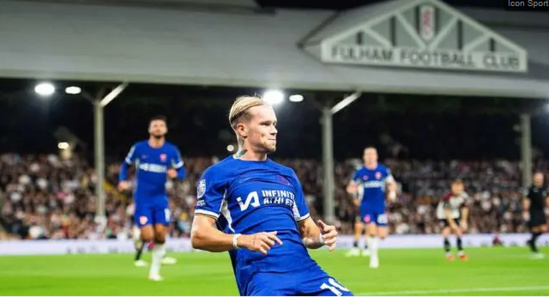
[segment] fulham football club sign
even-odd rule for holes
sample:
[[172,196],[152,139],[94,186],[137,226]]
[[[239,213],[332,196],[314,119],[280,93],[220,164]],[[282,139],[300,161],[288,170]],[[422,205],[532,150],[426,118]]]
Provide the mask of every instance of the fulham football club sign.
[[525,49],[449,6],[437,0],[401,0],[398,7],[368,17],[362,22],[322,39],[320,46],[320,56],[322,61],[328,63],[373,65],[384,66],[444,69],[451,70],[468,70],[514,72],[527,72],[527,53]]

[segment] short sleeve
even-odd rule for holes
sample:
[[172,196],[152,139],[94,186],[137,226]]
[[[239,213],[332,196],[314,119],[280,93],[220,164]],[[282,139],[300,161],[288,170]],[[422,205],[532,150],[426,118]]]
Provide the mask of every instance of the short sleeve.
[[523,189],[522,193],[524,197],[529,198],[529,190],[530,189],[526,188],[524,189]]
[[294,219],[298,222],[307,219],[310,215],[309,211],[301,184],[299,180],[294,172],[292,172],[292,177],[294,186],[296,189],[295,203],[293,207],[293,209]]
[[210,168],[203,174],[197,185],[197,204],[195,208],[195,214],[200,214],[209,216],[218,219],[220,214],[223,201],[225,193],[225,189],[222,182],[221,184],[219,181],[221,177],[215,173],[217,172],[211,168]]
[[442,200],[444,210],[445,209],[451,209],[452,207],[450,203],[450,199],[452,196],[452,194],[450,193],[446,193],[448,194],[445,194]]

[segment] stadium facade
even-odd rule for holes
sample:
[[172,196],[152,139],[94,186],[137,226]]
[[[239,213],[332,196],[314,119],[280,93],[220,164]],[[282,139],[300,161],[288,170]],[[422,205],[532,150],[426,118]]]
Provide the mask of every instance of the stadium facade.
[[[11,77],[110,81],[256,87],[276,87],[321,90],[416,93],[484,96],[545,97],[549,92],[549,48],[545,40],[549,39],[546,15],[541,13],[482,9],[455,9],[437,0],[397,0],[340,12],[321,10],[295,10],[281,9],[258,13],[231,10],[178,8],[174,5],[166,7],[111,5],[116,2],[127,3],[132,1],[77,1],[85,4],[70,4],[66,1],[2,1],[0,24],[0,76]],[[250,2],[232,0],[231,5]]]

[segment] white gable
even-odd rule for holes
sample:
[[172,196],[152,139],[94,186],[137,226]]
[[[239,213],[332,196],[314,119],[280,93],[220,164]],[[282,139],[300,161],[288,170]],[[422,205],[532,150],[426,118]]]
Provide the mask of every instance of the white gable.
[[[369,14],[364,21],[320,40],[320,59],[326,63],[335,63],[445,69],[452,70],[479,70],[513,72],[527,72],[527,53],[525,49],[453,8],[438,0],[400,0],[391,2],[391,9],[381,13]],[[399,4],[395,9],[395,4]]]

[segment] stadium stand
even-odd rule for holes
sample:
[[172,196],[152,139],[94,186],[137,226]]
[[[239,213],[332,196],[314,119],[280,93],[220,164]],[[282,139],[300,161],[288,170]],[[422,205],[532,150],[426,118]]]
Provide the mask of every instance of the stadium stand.
[[[130,193],[120,193],[113,187],[117,182],[119,164],[113,163],[107,167],[106,193],[106,208],[108,219],[105,227],[94,223],[95,207],[93,190],[97,181],[93,170],[87,161],[76,156],[64,161],[55,155],[34,155],[2,154],[0,160],[0,239],[97,239],[101,238],[122,239],[130,237],[132,224],[133,205]],[[398,201],[390,205],[390,224],[392,234],[432,234],[441,231],[435,216],[436,205],[452,180],[458,178],[464,180],[471,198],[471,233],[505,233],[526,231],[521,216],[520,171],[518,162],[502,161],[448,161],[444,162],[388,160],[386,164],[392,169],[400,188]],[[188,175],[186,181],[168,184],[174,221],[170,230],[170,237],[188,237],[195,203],[195,186],[201,174],[207,167],[216,162],[216,158],[203,157],[185,159]],[[302,159],[277,159],[281,163],[294,168],[301,181],[312,215],[316,217],[322,214],[322,167],[318,161]],[[354,215],[353,206],[345,191],[345,187],[355,167],[360,165],[360,160],[349,160],[335,164],[337,225],[343,234],[351,234]],[[547,161],[538,161],[536,168],[547,168]]]

